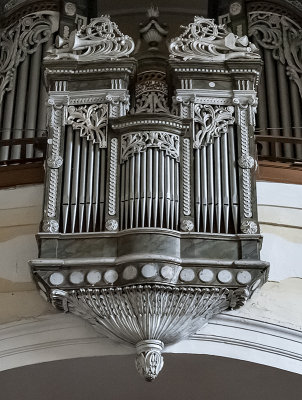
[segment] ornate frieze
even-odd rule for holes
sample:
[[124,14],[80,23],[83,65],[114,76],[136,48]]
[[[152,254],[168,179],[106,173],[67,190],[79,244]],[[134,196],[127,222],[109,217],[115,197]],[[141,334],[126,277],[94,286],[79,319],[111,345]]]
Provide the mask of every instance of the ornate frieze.
[[48,41],[52,33],[58,29],[58,14],[55,12],[50,12],[44,11],[28,15],[22,18],[18,23],[3,30],[0,35],[0,105],[3,99],[4,93],[11,90],[17,67],[25,58],[29,54],[33,54],[37,49],[39,45]]
[[194,107],[194,123],[195,127],[193,139],[193,148],[198,149],[210,143],[214,143],[214,138],[222,135],[220,134],[226,133],[228,129],[228,125],[232,124],[234,121],[233,113],[235,108],[229,106],[229,107],[206,105],[196,104]]
[[64,59],[65,58],[84,61],[99,60],[113,60],[129,56],[134,49],[134,42],[130,36],[122,34],[115,22],[111,21],[109,16],[104,15],[100,17],[92,19],[91,23],[87,26],[83,25],[80,30],[72,32],[68,40],[61,39],[60,41],[59,48],[53,48],[50,50],[48,58]]
[[286,70],[291,79],[296,83],[299,89],[300,95],[302,98],[302,56],[301,51],[302,33],[302,29],[300,25],[288,17],[271,12],[258,11],[249,13],[249,35],[254,38],[259,46],[272,51],[273,58],[286,66]]
[[85,137],[98,145],[101,148],[107,148],[107,137],[108,115],[108,104],[91,104],[93,105],[77,106],[71,106],[67,107],[66,124],[72,125],[73,129],[79,129],[81,137]]
[[247,36],[240,37],[229,32],[224,25],[216,25],[213,19],[208,19],[201,17],[195,17],[194,22],[185,27],[185,31],[180,36],[173,39],[170,44],[170,58],[180,59],[184,61],[188,60],[211,61],[223,61],[231,59],[246,58],[261,58],[257,53],[257,47],[248,41]]
[[136,153],[144,151],[148,148],[157,148],[165,151],[167,155],[179,161],[179,136],[174,134],[162,131],[143,131],[139,132],[128,133],[121,136],[121,162],[123,162]]

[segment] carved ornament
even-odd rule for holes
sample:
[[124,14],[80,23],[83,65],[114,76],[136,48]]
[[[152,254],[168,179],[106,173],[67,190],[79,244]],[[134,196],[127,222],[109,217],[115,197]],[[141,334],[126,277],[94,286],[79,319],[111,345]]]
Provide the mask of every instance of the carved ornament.
[[302,29],[300,25],[286,16],[277,14],[270,12],[263,12],[262,11],[249,13],[249,35],[254,38],[259,46],[265,49],[271,50],[273,58],[286,66],[286,71],[289,76],[298,86],[301,98],[302,98],[302,55],[301,51],[302,33]]
[[195,130],[193,140],[193,148],[198,149],[209,144],[213,143],[215,137],[219,137],[228,130],[228,125],[233,124],[234,122],[233,111],[234,113],[234,108],[230,106],[229,107],[206,105],[199,104],[195,104],[194,109],[194,120]]
[[179,161],[179,139],[178,135],[166,132],[160,131],[143,131],[139,132],[129,133],[122,135],[121,142],[121,162],[125,161],[130,157],[137,153],[144,151],[148,148],[157,148],[165,151],[167,155]]
[[2,102],[4,93],[11,90],[17,68],[20,63],[24,61],[25,57],[29,54],[33,54],[37,49],[39,45],[48,41],[52,33],[58,29],[58,14],[55,12],[50,12],[44,11],[28,15],[24,17],[17,23],[1,32],[0,37],[0,105]]
[[98,144],[100,148],[107,148],[107,135],[108,113],[108,104],[94,104],[89,106],[69,106],[67,109],[67,113],[66,124],[70,124],[75,129],[80,129],[80,137],[85,137],[93,142]]
[[90,24],[86,26],[84,25],[77,31],[73,31],[70,35],[68,41],[61,38],[58,39],[57,47],[50,50],[48,58],[62,59],[67,58],[81,61],[102,60],[113,60],[129,56],[134,49],[134,42],[130,36],[122,34],[117,25],[117,24],[111,21],[109,16],[105,15],[94,19],[92,19]]
[[229,32],[224,25],[216,25],[213,19],[208,19],[196,16],[193,23],[184,28],[185,30],[180,36],[173,39],[170,44],[170,58],[180,59],[184,61],[190,60],[209,61],[223,61],[231,59],[245,58],[260,59],[256,46],[250,43],[247,36],[240,37]]

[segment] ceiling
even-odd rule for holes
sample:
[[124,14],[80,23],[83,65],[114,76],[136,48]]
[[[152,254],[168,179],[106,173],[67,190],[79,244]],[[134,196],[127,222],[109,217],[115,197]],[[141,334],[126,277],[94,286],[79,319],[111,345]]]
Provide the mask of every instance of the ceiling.
[[117,400],[121,399],[130,400],[241,400],[301,400],[302,386],[302,376],[277,369],[242,361],[220,357],[197,355],[175,354],[164,354],[165,366],[159,377],[152,383],[146,382],[136,373],[133,356],[109,356],[58,361],[29,366],[5,371],[0,374],[0,399],[11,400]]

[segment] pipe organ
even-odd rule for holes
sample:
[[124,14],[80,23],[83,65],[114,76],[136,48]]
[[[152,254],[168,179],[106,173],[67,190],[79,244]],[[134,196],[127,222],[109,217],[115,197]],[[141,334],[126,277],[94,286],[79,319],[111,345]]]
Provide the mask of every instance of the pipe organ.
[[43,221],[38,235],[39,258],[30,262],[41,293],[59,309],[79,315],[109,336],[137,346],[136,368],[148,380],[155,379],[163,365],[161,353],[165,345],[186,338],[219,312],[242,306],[267,279],[268,263],[261,261],[259,255],[261,243],[257,219],[254,170],[256,166],[253,136],[257,103],[256,91],[261,67],[261,60],[255,47],[245,37],[239,38],[207,18],[197,17],[180,36],[171,40],[168,60],[153,49],[165,33],[158,22],[158,15],[153,8],[143,34],[150,28],[147,51],[130,58],[134,45],[132,39],[122,34],[108,16],[102,16],[73,34],[73,40],[68,49],[52,48],[44,62],[49,101],[47,170]]

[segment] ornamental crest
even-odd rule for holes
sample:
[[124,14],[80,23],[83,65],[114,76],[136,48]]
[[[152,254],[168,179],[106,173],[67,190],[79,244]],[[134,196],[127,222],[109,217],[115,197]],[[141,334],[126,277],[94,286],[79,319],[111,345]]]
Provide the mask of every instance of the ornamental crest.
[[216,25],[213,19],[208,19],[196,16],[194,22],[185,27],[185,31],[180,36],[173,39],[170,44],[170,58],[180,59],[184,61],[189,60],[212,61],[223,61],[236,58],[260,58],[260,56],[256,53],[258,50],[254,44],[250,43],[247,36],[240,37],[229,32],[224,25]]
[[66,58],[84,61],[97,60],[112,60],[128,56],[134,49],[134,42],[130,36],[122,34],[117,25],[117,24],[111,21],[109,16],[105,15],[98,18],[92,19],[90,24],[86,26],[84,25],[77,31],[73,31],[70,35],[69,39],[63,39],[59,37],[57,41],[57,48],[52,48],[48,58],[58,58],[56,59]]

